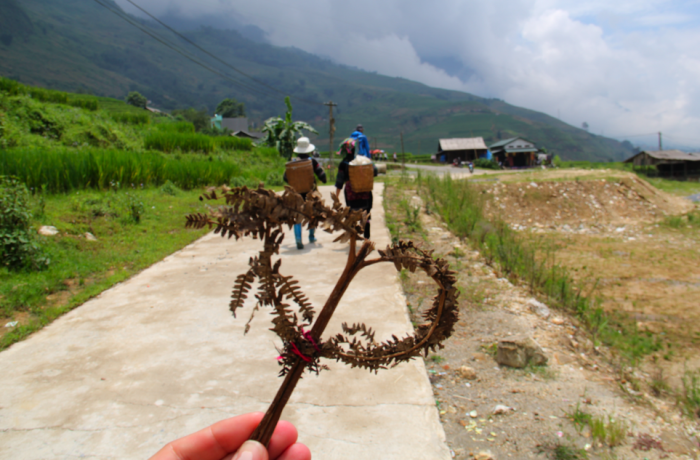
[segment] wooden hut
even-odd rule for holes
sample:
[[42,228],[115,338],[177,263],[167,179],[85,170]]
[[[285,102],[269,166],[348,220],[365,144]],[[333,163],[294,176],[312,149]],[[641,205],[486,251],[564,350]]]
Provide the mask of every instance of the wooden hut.
[[486,156],[488,150],[482,137],[477,137],[473,138],[465,138],[439,139],[438,152],[434,157],[436,162],[451,163],[458,157],[462,162],[473,161],[480,157]]
[[632,163],[635,169],[647,169],[654,167],[658,176],[663,177],[700,177],[700,153],[688,153],[678,150],[660,150],[658,151],[642,151],[624,161],[624,163]]

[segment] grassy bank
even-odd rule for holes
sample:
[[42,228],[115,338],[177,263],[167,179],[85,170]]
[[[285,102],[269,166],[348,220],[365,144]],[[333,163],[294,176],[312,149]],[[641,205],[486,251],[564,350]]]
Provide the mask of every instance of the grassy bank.
[[186,190],[207,185],[219,185],[233,183],[250,185],[282,178],[284,161],[273,149],[257,149],[250,152],[205,157],[198,155],[166,155],[155,152],[132,152],[120,150],[96,149],[69,149],[65,148],[47,149],[26,148],[18,149],[0,150],[0,175],[16,176],[32,190],[53,193],[63,193],[75,190],[89,189],[106,190],[122,186],[128,187],[159,186],[169,181]]
[[[206,232],[184,229],[184,215],[204,209],[198,200],[199,190],[181,191],[169,184],[162,188],[110,191],[81,191],[50,196],[35,196],[32,205],[34,228],[44,225],[55,226],[60,233],[55,236],[39,237],[39,244],[50,261],[48,268],[41,271],[11,271],[0,267],[0,322],[18,321],[18,326],[1,329],[0,350],[46,325],[61,315],[117,283],[126,279],[200,237]],[[85,236],[88,232],[96,237],[98,241],[91,241]]]
[[593,292],[583,292],[565,268],[555,262],[553,253],[545,247],[536,247],[528,244],[504,222],[498,219],[487,220],[484,216],[484,205],[481,193],[468,181],[456,181],[447,176],[439,178],[433,176],[423,177],[419,174],[417,184],[431,209],[439,214],[457,236],[468,239],[475,248],[479,250],[489,263],[513,281],[525,283],[532,292],[546,297],[552,306],[566,311],[579,319],[593,335],[596,341],[611,346],[629,359],[636,360],[645,355],[660,350],[660,341],[650,333],[640,332],[635,323],[624,316],[607,312],[598,306]]

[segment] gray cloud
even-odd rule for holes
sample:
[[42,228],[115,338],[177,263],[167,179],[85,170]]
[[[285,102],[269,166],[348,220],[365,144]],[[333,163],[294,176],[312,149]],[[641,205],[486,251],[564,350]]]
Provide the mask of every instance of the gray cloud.
[[[338,2],[329,0],[298,0],[293,3],[281,0],[246,2],[239,0],[140,0],[141,5],[157,15],[192,19],[217,17],[217,26],[251,24],[263,30],[271,43],[281,46],[294,46],[310,52],[330,57],[338,62],[391,76],[400,76],[438,87],[461,90],[487,97],[497,97],[513,104],[545,112],[577,126],[587,120],[593,132],[614,137],[662,131],[675,143],[700,146],[700,134],[696,128],[700,119],[700,29],[696,27],[700,13],[694,3],[659,0],[592,0],[585,2],[570,0],[444,0],[433,4],[408,0]],[[117,0],[128,11],[133,12],[123,0]],[[631,138],[635,143],[645,138]]]

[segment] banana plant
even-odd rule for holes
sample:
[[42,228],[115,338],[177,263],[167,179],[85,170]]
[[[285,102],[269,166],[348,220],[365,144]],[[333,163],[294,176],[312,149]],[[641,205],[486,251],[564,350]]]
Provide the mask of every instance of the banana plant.
[[298,135],[304,130],[317,134],[319,133],[310,125],[301,121],[292,122],[292,106],[289,97],[285,97],[285,103],[287,107],[287,111],[284,119],[277,117],[273,117],[266,120],[262,132],[266,135],[262,142],[265,145],[276,148],[281,155],[288,160],[292,158],[293,151]]

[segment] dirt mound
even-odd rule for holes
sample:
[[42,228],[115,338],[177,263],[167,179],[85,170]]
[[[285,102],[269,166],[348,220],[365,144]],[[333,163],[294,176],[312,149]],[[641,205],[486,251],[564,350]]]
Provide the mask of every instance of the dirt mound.
[[489,216],[498,215],[510,223],[524,225],[552,225],[594,223],[592,224],[621,224],[656,221],[668,215],[680,214],[691,210],[694,206],[687,200],[670,195],[657,189],[643,180],[632,174],[621,177],[589,180],[498,183],[484,188],[483,193],[487,195],[486,211]]

